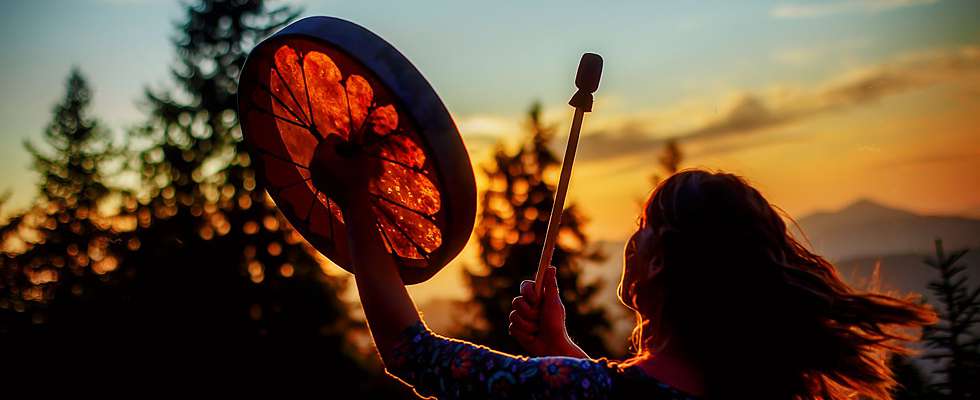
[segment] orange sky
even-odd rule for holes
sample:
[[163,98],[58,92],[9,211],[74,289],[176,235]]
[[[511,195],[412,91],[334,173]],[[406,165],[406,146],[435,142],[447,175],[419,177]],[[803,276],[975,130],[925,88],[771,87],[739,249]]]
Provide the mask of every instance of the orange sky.
[[[926,80],[927,71],[916,71],[921,76],[910,80],[920,82],[875,99],[840,106],[789,122],[706,140],[682,142],[682,150],[689,154],[682,166],[718,169],[742,174],[773,203],[799,218],[815,211],[838,209],[863,197],[921,213],[980,215],[980,95],[980,52],[973,48],[964,50],[967,67],[940,79]],[[634,227],[639,203],[651,188],[648,177],[657,171],[655,152],[596,160],[585,157],[576,161],[568,200],[579,204],[592,221],[586,229],[594,240],[624,241]],[[656,120],[660,115],[696,119],[687,130],[715,123],[726,111],[705,111],[709,106],[683,106],[678,110],[652,110],[629,114],[617,112],[614,99],[608,110],[600,96],[593,114],[588,114],[580,155],[593,141],[585,139],[608,126],[619,126],[639,117]],[[431,280],[411,289],[420,305],[434,297],[465,297],[460,271],[465,262],[475,266],[472,242],[466,253]],[[471,125],[520,128],[520,120],[480,116],[473,122],[461,119],[462,130]],[[566,105],[547,107],[546,117],[560,123],[560,137],[564,138],[571,112]],[[743,92],[718,101],[720,110],[746,96]],[[485,159],[488,147],[470,148],[476,159]],[[794,107],[811,100],[807,95],[793,95]],[[768,97],[768,109],[779,110],[778,97]],[[794,90],[806,93],[825,93],[819,89],[803,87]],[[505,141],[515,142],[518,134],[506,136]],[[535,267],[528,265],[529,276]]]
[[[658,172],[655,160],[665,137],[677,138],[687,156],[683,166],[720,169],[744,175],[774,203],[798,218],[817,210],[837,209],[863,197],[918,212],[980,216],[980,26],[976,22],[980,4],[975,0],[871,0],[706,2],[504,2],[487,8],[475,3],[429,0],[391,3],[296,0],[306,15],[332,15],[358,22],[389,40],[421,69],[454,115],[475,164],[483,163],[493,141],[516,142],[522,135],[523,113],[535,98],[544,102],[546,120],[559,124],[556,149],[560,154],[572,112],[565,102],[571,94],[575,63],[583,51],[597,51],[607,60],[594,111],[587,116],[569,195],[592,221],[586,229],[594,240],[622,241],[634,226],[638,204],[650,188],[648,177]],[[3,72],[0,83],[0,169],[6,171],[0,189],[14,192],[4,214],[32,203],[36,179],[22,141],[39,141],[68,69],[77,64],[89,77],[95,92],[93,111],[118,138],[146,117],[138,104],[145,87],[166,87],[173,58],[173,22],[184,12],[178,2],[92,0],[75,2],[13,2],[2,15],[0,43]],[[472,247],[433,279],[412,289],[421,304],[435,296],[465,297],[459,269],[473,256]],[[32,32],[31,41],[17,33]]]

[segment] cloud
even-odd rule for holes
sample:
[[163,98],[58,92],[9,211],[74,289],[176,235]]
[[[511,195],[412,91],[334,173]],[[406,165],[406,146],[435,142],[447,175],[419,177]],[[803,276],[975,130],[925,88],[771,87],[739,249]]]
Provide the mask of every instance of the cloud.
[[797,118],[801,112],[790,110],[772,110],[761,97],[755,94],[747,93],[740,95],[721,118],[702,127],[691,131],[675,135],[681,139],[689,140],[740,133],[746,133],[780,125]]
[[627,125],[620,129],[616,129],[615,133],[603,130],[590,134],[583,134],[576,154],[576,158],[583,161],[614,158],[636,153],[638,149],[645,149],[656,148],[663,144],[666,138],[653,136],[638,126],[631,127]]
[[521,131],[520,123],[513,118],[506,118],[494,115],[468,115],[461,118],[457,118],[457,123],[459,130],[465,134],[498,136],[510,134]]
[[493,148],[496,144],[504,142],[524,131],[519,118],[491,115],[476,114],[454,118],[467,149],[472,153],[481,153]]
[[[946,82],[967,80],[980,81],[980,47],[972,46],[957,49],[906,55],[880,65],[853,71],[810,88],[776,86],[764,91],[738,93],[713,117],[687,128],[668,131],[657,131],[646,127],[656,127],[662,113],[656,111],[624,120],[617,126],[611,126],[583,135],[580,156],[582,160],[596,160],[644,154],[659,147],[665,140],[672,139],[691,142],[700,142],[754,133],[803,121],[816,116],[866,105],[888,97]],[[710,110],[701,110],[695,114],[711,115]]]
[[836,59],[847,58],[860,51],[862,51],[870,47],[873,41],[868,38],[860,37],[847,40],[830,42],[826,44],[807,48],[793,48],[777,50],[771,56],[772,60],[778,64],[790,66],[803,66],[810,65],[830,59]]
[[474,134],[462,133],[461,135],[467,148],[473,152],[479,152],[490,148],[502,140],[502,139],[499,135],[481,134],[480,133]]
[[772,59],[779,64],[788,65],[806,65],[812,63],[827,53],[818,49],[800,49],[790,49],[777,51],[772,55]]
[[844,0],[842,1],[834,1],[807,3],[795,3],[778,5],[770,10],[770,16],[777,18],[812,18],[849,13],[861,13],[872,14],[907,7],[934,4],[939,0]]

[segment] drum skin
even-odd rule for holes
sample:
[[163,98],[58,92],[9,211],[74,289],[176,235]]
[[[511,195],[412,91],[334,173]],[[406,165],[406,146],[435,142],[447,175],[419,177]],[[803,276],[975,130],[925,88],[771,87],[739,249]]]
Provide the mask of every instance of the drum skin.
[[[394,257],[405,284],[420,283],[432,277],[461,251],[471,235],[475,218],[476,190],[473,170],[464,143],[446,107],[420,72],[396,49],[372,32],[345,20],[323,16],[299,19],[258,44],[249,55],[239,79],[238,103],[243,135],[258,178],[291,224],[315,248],[334,263],[348,271],[352,269],[343,214],[329,194],[342,188],[318,187],[312,178],[314,149],[330,135],[336,135],[378,158],[383,172],[369,183],[375,221],[356,221],[375,225],[386,250]],[[341,171],[355,175],[360,171]]]

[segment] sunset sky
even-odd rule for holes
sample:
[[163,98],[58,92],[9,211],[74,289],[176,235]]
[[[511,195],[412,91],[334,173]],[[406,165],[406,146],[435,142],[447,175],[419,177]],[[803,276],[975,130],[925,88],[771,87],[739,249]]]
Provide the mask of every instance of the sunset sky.
[[[683,166],[722,169],[743,175],[776,204],[797,218],[818,210],[837,209],[863,197],[916,212],[980,216],[980,2],[974,0],[850,0],[751,2],[707,1],[660,2],[644,1],[502,1],[482,4],[454,1],[286,1],[304,8],[304,15],[331,15],[357,22],[392,42],[427,76],[455,117],[475,163],[482,163],[494,141],[520,138],[525,111],[534,99],[544,103],[546,119],[560,125],[559,138],[564,139],[572,110],[567,106],[578,58],[585,50],[602,54],[606,64],[593,113],[587,116],[569,197],[592,219],[588,230],[594,239],[623,240],[634,226],[638,203],[650,189],[648,177],[657,172],[656,157],[665,138],[677,137],[687,157]],[[14,198],[4,212],[28,205],[34,196],[36,175],[29,170],[30,159],[21,142],[39,139],[71,65],[80,66],[95,90],[94,113],[119,137],[144,117],[138,104],[144,87],[167,87],[168,69],[175,57],[169,40],[183,11],[179,2],[139,0],[5,2],[0,24],[0,168],[5,172],[0,191],[11,189]],[[445,271],[432,282],[433,287],[457,287],[458,273]]]

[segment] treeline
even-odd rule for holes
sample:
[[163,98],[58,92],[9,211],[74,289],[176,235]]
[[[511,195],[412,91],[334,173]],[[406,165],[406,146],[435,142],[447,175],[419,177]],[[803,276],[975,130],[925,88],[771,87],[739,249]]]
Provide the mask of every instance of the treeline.
[[[3,247],[0,269],[0,334],[4,343],[68,358],[77,350],[86,353],[85,365],[114,364],[118,373],[138,371],[146,377],[182,383],[183,378],[214,372],[251,374],[259,382],[280,382],[272,377],[288,377],[292,387],[331,388],[333,394],[375,393],[385,397],[409,397],[407,389],[384,377],[374,357],[364,357],[368,346],[353,345],[366,328],[341,298],[347,280],[324,274],[322,258],[291,228],[266,195],[242,143],[236,108],[237,77],[250,48],[299,14],[289,7],[268,8],[263,0],[201,0],[187,6],[173,41],[177,56],[168,89],[144,91],[145,121],[129,132],[124,146],[115,146],[103,124],[88,111],[93,92],[78,69],[71,70],[64,97],[56,106],[41,143],[27,143],[40,177],[35,205],[10,217],[0,229]],[[55,362],[43,371],[56,374],[60,367]]]
[[[412,397],[409,391],[382,373],[361,320],[342,297],[350,279],[326,274],[326,262],[285,220],[265,192],[243,144],[236,107],[237,77],[250,48],[300,14],[288,6],[272,8],[260,0],[201,0],[187,6],[172,42],[177,56],[167,89],[144,91],[145,121],[126,132],[126,143],[115,145],[106,126],[90,113],[92,91],[79,68],[73,69],[41,141],[25,143],[40,177],[34,205],[13,214],[0,227],[0,336],[5,344],[25,344],[24,348],[61,351],[60,357],[83,348],[89,363],[106,362],[149,373],[179,360],[192,372],[202,368],[244,372],[268,383],[288,379],[290,386],[330,387],[333,395],[371,394],[377,397]],[[511,156],[501,149],[487,173],[524,188],[506,191],[516,209],[500,210],[501,203],[486,202],[480,238],[486,264],[467,269],[468,283],[481,288],[491,279],[499,290],[476,293],[475,319],[461,323],[453,332],[513,351],[518,350],[504,327],[508,305],[542,241],[555,185],[543,177],[559,163],[546,146],[553,129],[539,120],[538,107],[531,111],[528,143]],[[601,337],[609,323],[592,299],[598,283],[579,280],[583,260],[599,257],[583,233],[584,220],[579,211],[568,210],[563,229],[575,242],[562,241],[554,260],[561,265],[563,293],[582,310],[582,319],[573,321],[573,331],[597,355],[606,352]],[[519,242],[499,234],[506,226],[520,236]]]
[[[144,91],[145,120],[126,134],[126,143],[114,145],[106,128],[89,110],[93,92],[78,69],[73,69],[40,142],[26,143],[39,177],[35,204],[10,216],[0,227],[0,339],[4,346],[63,352],[85,349],[88,363],[110,362],[129,373],[180,382],[201,372],[241,372],[249,383],[316,389],[337,397],[370,394],[375,398],[414,397],[403,386],[384,376],[371,348],[364,324],[342,296],[350,280],[324,273],[325,261],[286,221],[266,194],[242,142],[236,104],[238,75],[250,48],[300,14],[288,6],[272,8],[260,0],[201,0],[189,5],[172,41],[177,56],[168,89]],[[556,127],[542,120],[539,105],[528,112],[526,139],[515,150],[499,146],[484,170],[490,186],[483,196],[476,234],[480,262],[463,271],[474,300],[456,305],[474,317],[459,321],[453,333],[506,351],[520,351],[505,329],[512,296],[537,262],[553,198],[558,157],[548,148]],[[896,358],[901,398],[977,398],[978,292],[963,279],[959,252],[946,255],[939,246],[932,264],[939,274],[931,294],[944,305],[943,324],[926,332],[929,355],[942,365],[939,382],[932,382],[914,363]],[[569,333],[594,356],[625,356],[627,348],[606,345],[610,318],[595,298],[603,282],[583,280],[581,272],[605,258],[584,233],[588,217],[572,204],[565,212],[553,263],[559,267],[560,292],[568,308]],[[683,159],[678,143],[669,142],[658,162],[667,175],[677,171]],[[56,362],[43,371],[60,371]],[[182,369],[168,368],[177,361]]]

